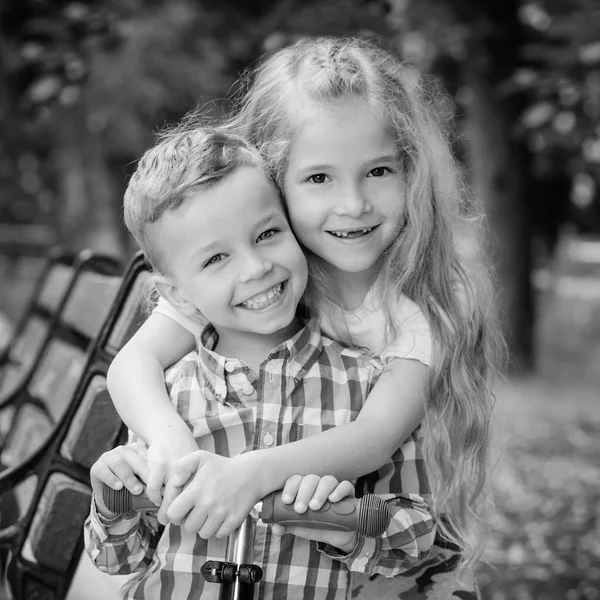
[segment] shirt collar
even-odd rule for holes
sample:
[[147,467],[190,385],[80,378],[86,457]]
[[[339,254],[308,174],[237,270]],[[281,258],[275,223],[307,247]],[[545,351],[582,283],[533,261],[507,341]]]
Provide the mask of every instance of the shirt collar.
[[[265,368],[269,371],[285,369],[281,376],[293,378],[297,385],[307,371],[318,358],[322,351],[322,340],[320,331],[316,319],[310,319],[292,338],[276,346],[269,354]],[[225,403],[227,399],[227,378],[234,373],[249,369],[243,362],[236,358],[225,357],[212,350],[216,347],[218,340],[218,334],[212,325],[208,323],[198,338],[198,358],[200,373],[209,392],[221,403]]]

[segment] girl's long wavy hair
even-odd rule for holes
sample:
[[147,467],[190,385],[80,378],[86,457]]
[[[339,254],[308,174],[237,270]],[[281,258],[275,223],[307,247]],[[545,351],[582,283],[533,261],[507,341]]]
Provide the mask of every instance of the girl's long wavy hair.
[[[452,154],[448,129],[435,104],[441,97],[438,89],[428,92],[421,76],[388,52],[367,41],[353,38],[320,38],[302,40],[267,57],[243,79],[229,126],[241,132],[261,151],[282,191],[288,156],[295,129],[301,124],[303,103],[307,102],[335,110],[336,103],[348,100],[364,100],[365,108],[381,116],[394,140],[405,171],[405,221],[395,240],[382,257],[373,289],[388,321],[387,341],[393,340],[398,328],[392,310],[402,293],[417,303],[429,318],[434,344],[434,355],[430,372],[424,442],[433,491],[432,505],[442,534],[463,550],[463,566],[475,562],[483,553],[486,525],[481,509],[486,497],[490,419],[495,397],[491,388],[502,343],[493,306],[490,270],[485,263],[481,240],[482,222],[479,204],[472,199],[461,169]],[[335,302],[336,290],[332,289],[326,263],[308,252],[312,275],[307,296],[308,306],[322,306],[324,299]]]

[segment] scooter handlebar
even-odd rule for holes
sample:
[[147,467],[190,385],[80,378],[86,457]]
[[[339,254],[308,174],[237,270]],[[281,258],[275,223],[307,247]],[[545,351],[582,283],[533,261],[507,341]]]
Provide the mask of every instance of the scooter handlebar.
[[[309,509],[303,513],[297,513],[291,504],[283,504],[280,490],[263,498],[260,518],[267,524],[279,524],[285,526],[344,531],[355,531],[367,537],[378,537],[387,529],[391,516],[386,502],[376,495],[367,494],[360,498],[347,498],[335,503],[327,502],[318,510]],[[102,498],[105,505],[109,510],[117,514],[123,514],[134,511],[155,511],[159,509],[145,494],[133,495],[125,487],[117,491],[105,485],[103,489]]]

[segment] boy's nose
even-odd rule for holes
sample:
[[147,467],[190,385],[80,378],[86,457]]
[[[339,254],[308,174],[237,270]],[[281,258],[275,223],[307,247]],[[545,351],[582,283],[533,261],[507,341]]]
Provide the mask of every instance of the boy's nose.
[[255,279],[259,279],[273,268],[273,262],[259,253],[252,253],[247,256],[241,271],[240,280],[243,283]]

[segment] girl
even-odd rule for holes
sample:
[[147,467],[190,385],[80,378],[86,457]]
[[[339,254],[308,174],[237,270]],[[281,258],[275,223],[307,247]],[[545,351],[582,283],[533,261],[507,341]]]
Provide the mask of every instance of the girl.
[[[418,77],[388,53],[363,40],[326,38],[301,41],[268,57],[248,79],[230,126],[244,134],[263,154],[284,197],[294,232],[306,251],[311,272],[305,305],[319,317],[324,333],[343,341],[366,347],[384,361],[387,367],[355,422],[278,448],[265,436],[264,449],[228,460],[208,456],[198,469],[204,475],[206,515],[220,537],[237,527],[255,502],[296,474],[332,474],[341,479],[352,479],[378,469],[425,417],[427,458],[433,480],[433,509],[444,537],[461,548],[465,564],[474,562],[483,548],[482,523],[477,510],[485,489],[489,423],[493,399],[490,387],[499,337],[492,316],[489,285],[479,252],[478,219],[445,136]],[[110,366],[108,382],[110,393],[123,420],[149,444],[150,477],[147,490],[160,501],[159,487],[171,462],[196,448],[190,433],[177,416],[164,390],[163,370],[194,347],[194,334],[201,329],[200,318],[184,318],[164,300]]]

